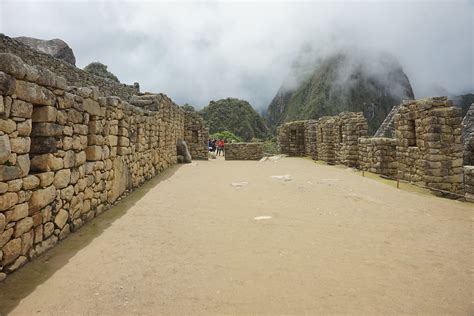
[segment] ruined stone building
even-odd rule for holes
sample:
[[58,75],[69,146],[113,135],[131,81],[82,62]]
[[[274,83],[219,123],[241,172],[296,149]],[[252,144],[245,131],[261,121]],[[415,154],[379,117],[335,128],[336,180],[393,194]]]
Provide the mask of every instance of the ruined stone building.
[[[455,106],[445,97],[435,97],[427,99],[408,101],[394,108],[377,133],[394,137],[368,137],[366,120],[361,113],[343,112],[337,116],[323,117],[317,120],[292,122],[282,125],[278,130],[279,153],[299,156],[303,155],[303,148],[307,148],[304,155],[332,164],[340,164],[372,172],[396,179],[404,180],[456,198],[463,196],[472,201],[474,190],[472,159],[473,155],[473,128],[472,107],[462,124],[461,109]],[[308,137],[309,133],[316,137]]]
[[[107,94],[116,90],[109,85],[103,90],[93,86],[71,86],[69,81],[43,67],[25,63],[19,56],[0,52],[0,280],[26,262],[50,248],[112,205],[120,197],[177,162],[177,141],[188,140],[193,158],[207,159],[207,145],[208,131],[201,120],[192,113],[186,112],[165,95],[135,92],[125,98]],[[117,89],[124,95],[128,89],[119,85]]]

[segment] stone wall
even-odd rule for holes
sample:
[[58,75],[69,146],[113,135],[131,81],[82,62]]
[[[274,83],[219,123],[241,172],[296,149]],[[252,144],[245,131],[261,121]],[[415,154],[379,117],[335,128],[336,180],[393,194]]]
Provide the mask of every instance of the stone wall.
[[101,97],[98,89],[94,87],[67,87],[66,80],[48,71],[25,64],[16,55],[0,54],[0,280],[29,260],[41,254],[110,206],[127,191],[135,188],[177,161],[176,144],[185,137],[185,112],[164,95],[149,94],[138,96],[134,100],[146,100],[148,107],[132,105],[115,96]]
[[329,164],[335,164],[336,160],[335,148],[337,132],[338,132],[338,121],[337,117],[321,117],[317,122],[316,132],[317,144],[317,158]]
[[472,104],[463,120],[462,124],[463,128],[464,150],[464,165],[474,165],[474,104]]
[[461,117],[461,109],[456,107],[445,97],[435,97],[426,99],[404,102],[395,116],[395,125],[397,144],[398,178],[436,189],[462,194],[463,190],[463,153]]
[[263,156],[263,143],[225,143],[225,160],[260,160]]
[[185,132],[184,139],[188,146],[189,151],[191,155],[192,159],[208,160],[208,151],[209,129],[206,127],[202,118],[198,113],[189,111],[185,111],[185,119],[184,126]]
[[133,95],[139,92],[139,88],[138,84],[130,85],[123,84],[90,74],[65,61],[55,58],[52,56],[33,49],[22,43],[0,33],[0,53],[9,53],[20,57],[26,64],[43,67],[43,71],[51,71],[63,77],[67,80],[67,84],[71,86],[97,86],[102,94],[106,96],[112,95],[121,97],[123,100],[127,100]]
[[317,159],[317,120],[308,120],[304,122],[305,134],[305,155],[312,158],[313,159]]
[[305,121],[296,121],[287,123],[278,127],[277,132],[277,137],[278,149],[281,154],[285,154],[289,156],[305,156],[306,152],[305,137]]
[[361,137],[359,140],[359,157],[360,169],[363,170],[391,177],[395,177],[397,174],[396,147],[396,140],[392,138],[375,138]]
[[465,197],[467,201],[474,202],[474,166],[464,166],[464,181],[465,193]]
[[357,167],[359,164],[359,137],[364,137],[368,135],[368,124],[362,112],[343,112],[337,116],[335,130],[336,135],[335,136],[336,141],[335,144],[335,155],[336,163],[345,165],[351,167]]

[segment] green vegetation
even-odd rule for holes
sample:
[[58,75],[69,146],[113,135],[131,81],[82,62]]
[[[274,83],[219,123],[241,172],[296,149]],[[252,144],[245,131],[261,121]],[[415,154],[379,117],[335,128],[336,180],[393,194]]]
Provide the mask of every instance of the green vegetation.
[[211,138],[214,139],[224,139],[225,142],[243,142],[243,139],[229,131],[225,130],[225,131],[215,133],[211,135]]
[[263,139],[268,138],[268,129],[263,119],[252,107],[247,101],[232,98],[228,98],[217,101],[212,101],[204,108],[199,113],[201,114],[210,130],[211,134],[224,131],[230,132],[247,142],[254,138]]
[[[306,119],[315,119],[329,115],[336,115],[344,111],[363,112],[368,121],[369,133],[374,133],[394,105],[400,104],[403,99],[414,99],[412,88],[406,75],[393,57],[382,55],[375,60],[370,61],[377,65],[376,71],[362,62],[362,60],[349,59],[345,54],[337,54],[323,60],[314,67],[314,71],[309,75],[295,73],[294,77],[302,79],[297,87],[288,91],[282,87],[269,106],[266,115],[268,124],[273,128],[285,122]],[[306,69],[298,69],[294,72],[308,71]]]
[[107,70],[108,66],[99,62],[92,62],[84,68],[84,72],[85,71],[89,73],[100,77],[105,78],[118,83],[120,82],[116,76]]

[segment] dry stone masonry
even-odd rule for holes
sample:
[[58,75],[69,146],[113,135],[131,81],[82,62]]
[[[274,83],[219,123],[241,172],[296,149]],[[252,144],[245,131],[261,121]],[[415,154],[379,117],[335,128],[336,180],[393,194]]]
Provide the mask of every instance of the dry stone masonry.
[[352,167],[357,167],[359,164],[359,143],[358,141],[359,137],[364,137],[368,135],[368,124],[362,112],[344,112],[338,115],[336,125],[336,143],[335,147],[336,159],[336,163],[346,165]]
[[208,160],[208,151],[209,129],[206,127],[202,118],[198,113],[190,111],[186,111],[185,114],[184,130],[185,130],[184,140],[185,140],[189,149],[192,159],[201,159]]
[[404,102],[395,116],[395,125],[397,144],[398,178],[420,184],[428,187],[462,194],[463,190],[463,154],[461,109],[455,106],[445,97],[437,97],[427,99]]
[[124,194],[140,185],[177,161],[177,143],[183,140],[189,132],[186,127],[197,131],[199,138],[191,145],[201,148],[207,147],[207,129],[163,94],[141,94],[132,98],[131,104],[116,96],[105,96],[95,87],[69,87],[65,79],[43,68],[25,64],[18,56],[0,53],[0,280],[5,278],[7,273],[13,272],[28,261],[44,252],[105,210]]
[[391,178],[403,180],[429,188],[435,193],[449,197],[458,198],[464,195],[468,201],[474,198],[473,167],[474,112],[472,106],[462,123],[461,109],[455,106],[445,97],[435,97],[426,99],[406,101],[395,108],[378,131],[379,135],[395,135],[395,137],[367,137],[367,123],[361,113],[343,112],[337,116],[323,117],[317,120],[290,122],[283,125],[278,129],[278,146],[281,154],[302,155],[302,148],[306,148],[305,155],[330,164],[341,164],[380,174]]
[[8,53],[13,54],[19,57],[26,63],[30,65],[37,66],[44,71],[51,71],[67,80],[67,85],[74,86],[94,86],[99,87],[100,91],[105,95],[112,96],[117,96],[126,101],[135,94],[139,93],[139,87],[138,83],[131,85],[122,84],[100,77],[88,73],[65,61],[55,58],[48,54],[36,50],[18,41],[0,33],[0,53]]
[[277,139],[279,151],[280,153],[285,154],[289,156],[306,156],[305,135],[305,127],[306,121],[296,121],[294,122],[290,122],[280,126],[277,130]]
[[263,143],[225,143],[225,160],[259,160],[264,157],[263,148]]
[[362,137],[359,140],[359,164],[360,169],[374,173],[383,175],[394,178],[397,174],[396,145],[396,140],[392,138],[376,137],[372,138]]

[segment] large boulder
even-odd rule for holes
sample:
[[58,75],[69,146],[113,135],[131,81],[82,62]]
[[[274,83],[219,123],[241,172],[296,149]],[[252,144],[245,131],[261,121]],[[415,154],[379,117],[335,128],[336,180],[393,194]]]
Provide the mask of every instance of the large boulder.
[[34,49],[45,53],[51,55],[56,58],[63,60],[73,65],[75,65],[76,60],[72,49],[68,45],[67,43],[60,39],[45,40],[28,37],[16,37],[14,39]]
[[183,140],[179,140],[177,143],[177,154],[178,156],[182,156],[183,161],[181,162],[186,163],[190,163],[192,162],[192,158],[189,152],[188,147],[185,141]]

